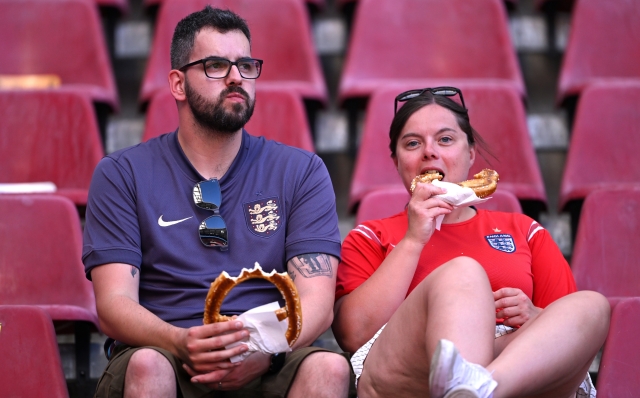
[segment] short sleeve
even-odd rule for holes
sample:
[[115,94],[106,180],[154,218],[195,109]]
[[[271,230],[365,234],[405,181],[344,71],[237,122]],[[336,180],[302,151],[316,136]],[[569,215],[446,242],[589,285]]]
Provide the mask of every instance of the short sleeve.
[[312,155],[307,169],[299,175],[289,212],[285,248],[286,262],[298,255],[308,253],[325,253],[340,259],[340,233],[338,227],[338,219],[333,188],[328,172],[324,164],[317,155]]
[[370,224],[363,224],[356,227],[348,234],[343,243],[341,256],[342,260],[338,267],[336,291],[336,300],[352,292],[369,278],[378,268],[385,258],[384,250],[379,237]]
[[577,290],[574,278],[569,265],[556,244],[547,230],[537,226],[533,231],[530,231],[529,244],[532,255],[533,293],[533,304],[538,307],[544,308],[556,300]]
[[99,265],[111,263],[126,263],[140,268],[142,259],[140,231],[136,208],[136,198],[133,180],[130,174],[113,159],[105,156],[99,163],[94,173],[90,187],[86,215],[86,221],[84,229],[82,258],[87,276],[90,280],[91,269]]

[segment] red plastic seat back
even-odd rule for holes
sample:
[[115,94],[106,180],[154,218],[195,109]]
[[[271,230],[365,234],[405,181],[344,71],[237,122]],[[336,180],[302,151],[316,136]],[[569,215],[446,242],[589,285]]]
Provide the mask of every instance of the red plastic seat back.
[[54,320],[77,320],[90,321],[97,325],[97,319],[92,284],[86,279],[81,257],[82,240],[80,222],[75,206],[68,199],[54,195],[0,195],[0,267],[0,304],[13,304],[36,305],[44,307]]
[[[362,200],[357,211],[355,224],[358,225],[364,221],[384,218],[389,217],[402,211],[410,200],[410,196],[404,187],[393,187],[391,188],[378,190],[368,193]],[[507,191],[500,190],[495,192],[488,201],[474,206],[480,209],[505,212],[522,213],[522,209],[515,195]]]
[[638,371],[640,367],[640,340],[637,335],[640,328],[640,297],[626,299],[617,304],[613,311],[608,336],[604,346],[603,355],[600,364],[597,381],[598,398],[636,398],[640,389],[640,380]]
[[478,154],[469,177],[486,167],[494,169],[500,174],[499,190],[509,191],[513,193],[521,200],[531,200],[546,204],[546,195],[540,171],[532,144],[528,132],[523,104],[516,91],[508,84],[445,82],[422,82],[391,85],[375,92],[368,105],[362,140],[358,151],[350,193],[350,207],[354,206],[365,195],[372,190],[401,185],[401,180],[390,156],[389,143],[389,129],[393,116],[394,97],[405,90],[443,85],[452,85],[461,88],[469,112],[471,123],[488,144],[492,152],[497,156],[497,160],[485,154],[490,164]]
[[63,90],[50,91],[0,91],[0,160],[0,183],[13,183],[50,181],[56,184],[59,193],[70,198],[77,204],[86,204],[88,189],[95,166],[104,155],[93,107],[85,96]]
[[640,296],[640,247],[637,240],[640,235],[640,182],[635,189],[631,188],[609,191],[601,190],[591,193],[586,199],[582,208],[571,265],[579,289],[597,291],[610,298]]
[[559,102],[569,96],[578,95],[590,83],[595,80],[611,78],[640,78],[640,23],[640,3],[632,0],[581,0],[576,2],[572,13],[570,33],[560,73],[558,96]]
[[51,319],[41,308],[27,306],[20,306],[0,305],[0,371],[0,384],[2,388],[2,397],[52,397],[57,398],[68,397],[68,393],[55,334]]
[[252,56],[264,60],[264,66],[258,82],[276,82],[279,87],[291,90],[306,98],[325,101],[327,97],[326,87],[317,55],[312,41],[309,17],[301,0],[165,0],[160,9],[152,48],[141,92],[141,102],[148,102],[155,93],[168,89],[167,77],[170,70],[170,45],[172,36],[177,23],[190,13],[202,10],[207,5],[234,11],[247,21],[251,32],[252,48]]
[[0,0],[0,74],[12,75],[21,74],[53,74],[60,77],[62,85],[86,93],[92,100],[109,104],[114,109],[118,107],[118,101],[115,83],[96,6],[93,1],[79,0]]
[[607,189],[640,182],[640,80],[625,81],[593,84],[584,91],[579,102],[561,187],[559,204],[561,210],[570,201],[583,199],[591,192],[597,189]]
[[359,0],[340,88],[340,98],[367,97],[376,89],[401,80],[448,79],[462,79],[503,80],[512,83],[520,96],[524,96],[526,90],[509,34],[507,16],[501,0],[452,1],[448,0]]
[[[298,147],[314,153],[314,147],[302,100],[299,95],[288,90],[272,88],[256,88],[256,103],[253,115],[245,128],[250,134],[281,142],[288,145]],[[154,96],[149,104],[143,141],[156,137],[162,134],[173,131],[178,127],[179,122],[176,101],[168,91],[163,91]]]

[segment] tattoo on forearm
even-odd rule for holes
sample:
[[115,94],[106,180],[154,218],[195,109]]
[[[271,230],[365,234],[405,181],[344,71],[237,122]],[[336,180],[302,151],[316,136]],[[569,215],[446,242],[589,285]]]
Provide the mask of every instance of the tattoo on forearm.
[[136,278],[135,277],[136,273],[137,275],[138,270],[135,266],[131,266],[131,273],[132,277]]
[[295,281],[296,275],[294,271],[290,270],[288,271],[287,271],[292,281]]
[[321,253],[311,253],[307,254],[304,254],[291,259],[291,263],[295,268],[303,277],[308,278],[319,276],[326,276],[331,277],[333,276],[333,272],[329,256]]

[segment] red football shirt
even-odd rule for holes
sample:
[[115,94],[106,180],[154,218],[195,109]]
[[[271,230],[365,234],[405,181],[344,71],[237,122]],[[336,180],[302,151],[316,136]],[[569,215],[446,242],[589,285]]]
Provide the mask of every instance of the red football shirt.
[[[530,298],[535,306],[543,308],[560,297],[576,291],[575,281],[568,264],[548,232],[534,220],[521,214],[517,214],[478,210],[477,214],[469,220],[454,224],[442,224],[441,229],[435,231],[423,250],[413,279],[408,290],[407,295],[434,269],[455,257],[464,256],[473,258],[484,267],[494,291],[504,287],[519,288]],[[407,210],[392,217],[363,223],[352,230],[344,241],[341,254],[342,260],[338,269],[336,295],[336,300],[354,290],[371,276],[390,252],[404,236],[408,227]]]

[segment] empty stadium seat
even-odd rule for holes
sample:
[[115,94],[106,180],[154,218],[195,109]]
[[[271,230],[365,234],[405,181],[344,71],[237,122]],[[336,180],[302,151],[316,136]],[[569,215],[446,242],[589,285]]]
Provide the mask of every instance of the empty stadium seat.
[[640,339],[638,339],[638,330],[640,330],[640,297],[624,299],[613,310],[608,336],[604,346],[603,354],[600,363],[597,381],[598,398],[636,398],[640,389],[640,380],[638,376],[640,368]]
[[81,397],[91,392],[90,369],[90,331],[98,331],[99,327],[92,285],[86,278],[81,260],[82,240],[80,220],[74,204],[66,198],[54,195],[35,195],[0,195],[0,279],[3,287],[0,291],[0,303],[14,305],[35,305],[45,310],[60,327],[60,332],[74,332],[76,366],[75,389]]
[[300,0],[165,0],[160,10],[150,56],[144,77],[140,97],[141,103],[147,103],[156,92],[167,90],[168,85],[167,76],[171,69],[170,60],[170,43],[175,27],[179,21],[190,13],[202,10],[207,3],[214,7],[227,8],[237,13],[247,21],[251,32],[252,44],[252,56],[264,60],[263,70],[259,80],[261,85],[271,83],[299,94],[304,98],[324,102],[327,98],[327,91],[319,61],[311,36],[311,28],[308,13]]
[[[143,0],[143,4],[147,7],[158,6],[165,2],[167,0]],[[318,7],[324,7],[325,5],[326,0],[306,0],[306,3],[313,4]],[[124,0],[96,0],[99,1],[126,1]],[[298,1],[305,2],[305,0],[304,0],[300,0]]]
[[[245,129],[252,135],[260,136],[314,152],[314,147],[303,104],[299,95],[287,90],[271,88],[262,89],[259,85],[256,89],[256,103],[254,112]],[[144,141],[168,132],[174,131],[178,126],[178,113],[176,103],[170,92],[165,91],[154,96],[149,104],[143,140]]]
[[0,259],[0,274],[5,282],[0,290],[0,303],[16,305],[22,304],[42,306],[54,320],[77,321],[86,321],[98,326],[92,285],[85,277],[81,256],[82,239],[79,215],[73,203],[66,198],[54,195],[32,194],[34,195],[0,195]]
[[50,317],[41,308],[29,306],[20,306],[0,305],[0,384],[2,388],[1,395],[5,397],[49,397],[56,398],[69,397],[68,393],[53,325]]
[[597,291],[609,298],[613,305],[623,297],[640,296],[640,266],[638,262],[640,255],[640,248],[637,243],[640,232],[640,182],[633,188],[596,191],[587,196],[582,209],[571,265],[579,289]]
[[640,182],[640,161],[638,157],[640,150],[640,79],[631,81],[603,82],[592,84],[584,91],[579,102],[560,191],[559,206],[562,211],[574,202],[580,202],[591,192],[597,189],[619,187]]
[[58,188],[58,193],[71,199],[78,205],[86,205],[89,184],[95,167],[103,155],[103,151],[93,108],[88,97],[74,92],[61,89],[48,91],[0,91],[0,160],[0,183],[53,182]]
[[[362,200],[357,211],[355,225],[359,224],[364,221],[389,217],[402,211],[410,199],[410,195],[404,187],[393,187],[391,188],[378,190],[368,193]],[[522,209],[518,200],[513,194],[507,191],[497,190],[488,201],[474,206],[480,209],[518,213],[522,213]]]
[[497,160],[485,155],[491,164],[478,155],[471,171],[470,176],[486,167],[494,169],[500,174],[499,190],[509,191],[515,194],[524,204],[531,203],[537,206],[544,207],[546,203],[546,195],[540,171],[532,144],[528,134],[524,108],[520,96],[510,84],[460,83],[449,81],[444,84],[424,82],[389,85],[373,94],[368,105],[363,134],[354,169],[354,174],[350,190],[349,205],[352,209],[368,192],[378,189],[401,185],[401,180],[390,156],[389,143],[389,129],[393,116],[394,99],[397,94],[410,89],[451,85],[458,87],[462,90],[466,104],[469,109],[471,123],[487,143],[491,151],[497,156]]
[[107,104],[113,111],[118,109],[118,99],[115,83],[97,9],[94,3],[86,0],[0,0],[0,75],[24,75],[53,74],[59,76],[63,86],[88,95],[94,102]]
[[637,25],[640,20],[640,5],[637,1],[621,0],[581,0],[576,2],[572,15],[570,33],[560,73],[558,92],[558,103],[570,97],[579,95],[589,83],[599,79],[618,78],[640,78],[640,68],[637,63],[640,56],[640,32]]
[[340,84],[339,94],[340,100],[368,97],[374,90],[402,80],[447,79],[460,79],[505,81],[511,83],[521,96],[525,96],[525,87],[509,32],[505,8],[500,0],[455,1],[447,0],[359,0],[357,6],[353,29]]

